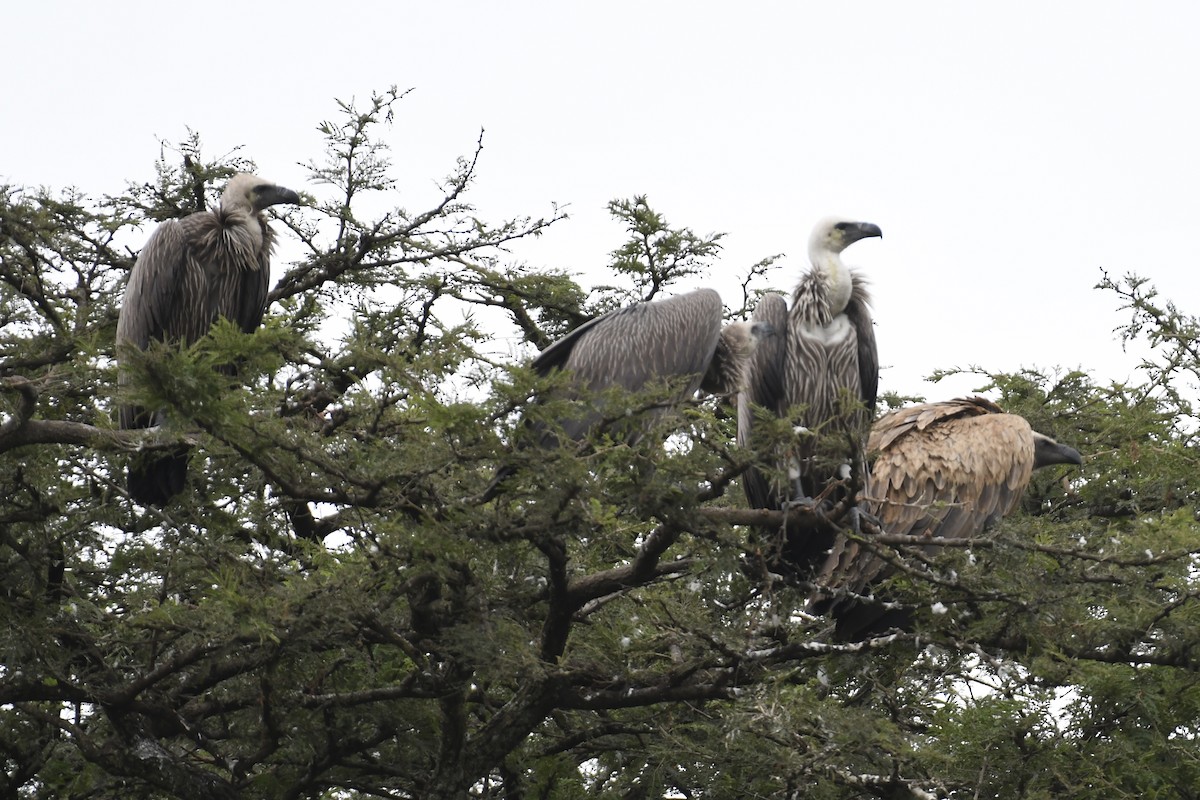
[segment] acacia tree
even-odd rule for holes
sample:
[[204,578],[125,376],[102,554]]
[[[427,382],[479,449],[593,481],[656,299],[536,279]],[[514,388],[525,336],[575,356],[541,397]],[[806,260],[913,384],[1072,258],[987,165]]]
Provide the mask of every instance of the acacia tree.
[[[526,418],[553,424],[565,401],[528,402],[557,383],[496,359],[476,309],[500,310],[511,335],[534,349],[615,304],[654,296],[717,258],[721,237],[673,227],[640,196],[609,207],[630,238],[613,253],[613,284],[588,294],[568,274],[508,263],[507,246],[561,222],[561,213],[489,224],[466,202],[480,151],[457,163],[434,206],[418,213],[396,205],[385,132],[401,95],[392,90],[321,125],[328,151],[311,164],[312,202],[282,217],[290,251],[261,329],[248,336],[223,323],[193,347],[128,354],[137,374],[128,400],[173,411],[162,431],[115,431],[114,324],[139,222],[177,217],[212,202],[226,175],[253,165],[238,156],[206,162],[194,137],[148,181],[110,198],[0,187],[0,562],[0,740],[6,797],[935,797],[1188,796],[1196,781],[1196,529],[1192,410],[1185,399],[1198,370],[1194,321],[1131,277],[1102,284],[1130,310],[1129,338],[1148,338],[1162,356],[1140,385],[1096,385],[1083,373],[980,375],[981,389],[1088,455],[1083,474],[1038,475],[1021,513],[987,535],[951,542],[937,558],[869,525],[863,543],[910,558],[885,589],[916,612],[917,629],[851,645],[833,641],[828,620],[802,613],[808,589],[755,570],[762,523],[779,524],[780,514],[738,508],[736,478],[754,456],[733,446],[728,411],[719,401],[689,404],[636,446],[599,436],[554,450],[512,449]],[[161,510],[132,504],[122,486],[131,453],[193,444],[188,491]],[[766,283],[772,258],[748,268],[743,308]],[[517,468],[496,499],[483,494],[500,463]],[[238,387],[212,366],[238,362]],[[657,397],[625,397],[631,413]]]

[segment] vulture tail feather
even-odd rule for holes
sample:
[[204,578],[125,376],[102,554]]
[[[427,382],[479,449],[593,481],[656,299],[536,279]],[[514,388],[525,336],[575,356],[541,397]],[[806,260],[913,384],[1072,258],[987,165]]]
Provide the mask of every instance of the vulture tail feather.
[[131,497],[136,501],[144,505],[164,506],[173,497],[183,491],[186,481],[188,463],[190,458],[189,448],[181,447],[164,454],[149,455],[130,465],[127,474],[127,487]]

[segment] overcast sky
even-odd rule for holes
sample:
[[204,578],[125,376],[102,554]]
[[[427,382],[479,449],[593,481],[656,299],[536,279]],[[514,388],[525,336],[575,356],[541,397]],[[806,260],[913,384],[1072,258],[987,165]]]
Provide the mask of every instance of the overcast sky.
[[844,256],[873,282],[883,389],[943,398],[974,389],[976,380],[931,386],[921,380],[935,369],[976,364],[992,369],[1082,367],[1101,380],[1130,378],[1133,363],[1111,331],[1124,320],[1116,296],[1093,289],[1104,270],[1148,276],[1166,296],[1193,312],[1200,255],[1200,115],[1200,4],[1087,2],[819,2],[427,2],[43,2],[12,3],[4,12],[5,79],[0,82],[0,181],[111,194],[150,176],[161,145],[198,130],[210,158],[241,145],[264,177],[311,192],[301,163],[321,156],[320,120],[336,118],[335,99],[363,98],[394,85],[412,89],[388,135],[403,182],[395,202],[416,210],[486,130],[474,200],[485,219],[549,213],[551,202],[566,206],[571,219],[513,253],[515,261],[577,272],[594,283],[624,233],[605,212],[607,200],[642,194],[675,225],[728,233],[722,259],[707,282],[736,303],[737,277],[764,255],[786,253],[775,282],[789,290],[807,263],[805,247],[813,222],[829,213],[874,222],[885,236],[854,245]]

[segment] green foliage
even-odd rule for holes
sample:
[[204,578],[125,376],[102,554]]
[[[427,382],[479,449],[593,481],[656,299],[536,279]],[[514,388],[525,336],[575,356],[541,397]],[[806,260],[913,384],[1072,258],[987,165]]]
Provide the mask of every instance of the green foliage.
[[611,287],[601,287],[612,293],[596,310],[601,313],[642,300],[651,300],[665,287],[682,278],[703,273],[707,261],[720,253],[722,234],[717,232],[701,237],[687,228],[671,229],[662,215],[650,208],[645,195],[626,200],[614,200],[609,203],[609,213],[624,224],[629,237],[626,243],[613,252],[611,267],[615,273],[634,279],[642,291],[613,292]]
[[[392,89],[321,124],[327,151],[311,162],[312,202],[275,220],[299,258],[284,265],[262,328],[248,335],[223,322],[193,346],[120,354],[134,377],[118,396],[112,339],[137,223],[177,217],[213,203],[226,175],[254,166],[241,154],[204,159],[198,135],[163,156],[152,178],[103,200],[0,186],[0,756],[4,796],[27,798],[422,797],[1188,797],[1200,786],[1196,494],[1194,387],[1196,322],[1135,277],[1101,284],[1131,313],[1127,335],[1155,346],[1139,385],[1100,385],[1085,373],[979,374],[981,390],[1087,456],[1084,467],[1039,472],[1018,515],[932,555],[901,550],[907,566],[879,588],[916,611],[916,631],[847,645],[832,640],[829,621],[803,612],[808,590],[756,571],[735,481],[752,456],[734,446],[728,409],[712,399],[687,404],[634,446],[608,433],[557,448],[517,448],[526,420],[550,423],[571,414],[561,375],[543,378],[487,355],[494,328],[537,348],[599,313],[703,272],[719,254],[721,236],[672,227],[639,196],[610,205],[629,240],[612,254],[614,285],[588,295],[569,275],[507,263],[506,246],[560,222],[560,213],[493,223],[478,219],[466,199],[480,153],[457,162],[433,208],[397,208],[386,132],[403,94]],[[141,508],[125,495],[123,471],[131,457],[184,442],[192,445],[188,490],[164,508]],[[126,400],[171,410],[161,431],[115,431],[113,408]],[[662,389],[603,400],[616,418],[662,401]],[[739,317],[766,287],[769,257],[748,270]],[[516,469],[497,498],[481,499],[501,463]]]

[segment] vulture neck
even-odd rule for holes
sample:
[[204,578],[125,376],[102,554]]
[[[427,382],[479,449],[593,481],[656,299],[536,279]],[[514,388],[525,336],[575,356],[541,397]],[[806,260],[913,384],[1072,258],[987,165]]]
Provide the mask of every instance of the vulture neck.
[[794,299],[797,306],[805,306],[804,315],[809,324],[827,325],[848,306],[853,291],[853,280],[849,268],[845,266],[838,253],[822,247],[813,247],[809,252],[812,268],[797,288]]
[[255,211],[251,204],[244,198],[223,198],[216,214],[222,244],[231,254],[235,263],[242,269],[257,271],[262,265],[261,255],[265,250],[268,255],[273,247],[273,239],[263,214]]

